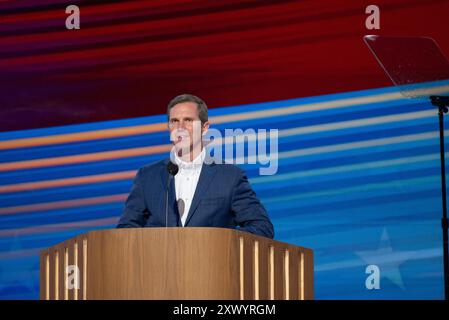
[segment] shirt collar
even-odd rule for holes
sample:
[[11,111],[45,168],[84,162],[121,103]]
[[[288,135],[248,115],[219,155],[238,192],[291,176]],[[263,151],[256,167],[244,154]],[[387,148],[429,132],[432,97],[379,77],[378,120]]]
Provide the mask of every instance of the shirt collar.
[[203,148],[201,152],[192,162],[188,162],[184,161],[178,156],[176,152],[174,152],[175,157],[175,161],[178,166],[182,169],[194,169],[202,166],[203,163],[206,155],[205,149]]

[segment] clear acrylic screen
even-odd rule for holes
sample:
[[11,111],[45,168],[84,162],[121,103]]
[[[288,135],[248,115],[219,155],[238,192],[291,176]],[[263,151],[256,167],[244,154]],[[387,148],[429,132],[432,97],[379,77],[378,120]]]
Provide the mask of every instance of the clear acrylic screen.
[[395,85],[398,86],[402,94],[407,97],[414,98],[428,99],[429,95],[446,95],[449,91],[449,62],[433,39],[426,37],[393,37],[369,35],[364,37],[364,40],[376,58],[379,63]]

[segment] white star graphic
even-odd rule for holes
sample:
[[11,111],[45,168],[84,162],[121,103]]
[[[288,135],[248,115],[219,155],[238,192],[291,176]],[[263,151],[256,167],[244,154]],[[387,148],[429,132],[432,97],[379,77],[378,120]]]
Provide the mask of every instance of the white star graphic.
[[380,278],[387,278],[403,290],[405,290],[405,288],[399,268],[402,264],[413,257],[417,253],[414,251],[393,251],[389,237],[386,228],[384,228],[377,249],[372,251],[359,251],[355,253],[368,265],[375,265],[379,267],[380,271]]

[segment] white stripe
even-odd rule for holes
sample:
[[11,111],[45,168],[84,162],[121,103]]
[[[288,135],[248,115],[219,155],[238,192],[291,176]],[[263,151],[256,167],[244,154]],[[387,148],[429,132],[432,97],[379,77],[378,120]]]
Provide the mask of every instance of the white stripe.
[[[236,121],[235,116],[238,115],[238,121],[242,120],[264,118],[268,118],[276,116],[305,113],[309,112],[335,109],[352,107],[358,105],[363,105],[382,102],[400,100],[417,102],[419,100],[406,97],[399,91],[389,93],[377,94],[367,96],[341,99],[297,105],[257,111],[249,112],[236,113],[211,117],[211,123],[213,123],[215,118],[219,123],[234,122]],[[432,94],[449,92],[449,84],[426,89],[428,93]],[[244,104],[240,107],[244,108]]]
[[[295,194],[286,196],[272,197],[264,197],[264,204],[277,202],[286,203],[284,202],[307,198],[318,197],[324,199],[329,196],[343,194],[351,194],[351,193],[364,196],[369,191],[383,190],[389,193],[399,187],[398,180],[401,184],[401,189],[405,186],[420,186],[424,183],[433,182],[437,185],[440,180],[440,175],[428,176],[423,178],[401,179],[397,179],[382,183],[371,183],[369,184],[363,183],[352,187],[335,189],[325,191],[311,192],[304,192],[300,194]],[[353,200],[361,198],[355,196],[351,198]],[[321,203],[329,203],[323,200]],[[335,202],[332,199],[330,203]]]
[[[318,147],[309,148],[279,153],[279,158],[287,158],[304,156],[309,155],[333,152],[348,150],[359,148],[374,147],[387,145],[392,144],[411,142],[430,139],[434,139],[438,138],[438,132],[434,131],[424,133],[408,135],[399,136],[395,137],[378,139],[368,140],[357,142],[348,143],[332,145],[328,146]],[[445,131],[446,135],[449,131]]]
[[[435,131],[423,133],[398,136],[394,137],[377,139],[355,142],[331,145],[326,146],[292,150],[293,151],[281,152],[278,155],[278,159],[282,159],[306,156],[311,155],[329,153],[362,148],[383,146],[392,144],[396,144],[419,141],[431,139],[438,139],[439,133]],[[246,157],[246,158],[241,157],[234,159],[235,163],[257,163],[257,156]],[[445,131],[445,135],[448,135],[449,131]],[[274,157],[274,155],[267,155],[267,157]]]
[[279,133],[279,137],[285,137],[295,135],[311,133],[328,131],[341,129],[345,129],[364,126],[369,126],[388,123],[402,121],[421,119],[431,117],[436,117],[436,112],[433,110],[427,110],[425,111],[413,112],[404,114],[400,114],[368,118],[333,123],[317,125],[305,127],[294,128],[280,131]]
[[[307,177],[337,173],[352,172],[357,170],[372,169],[400,165],[423,162],[430,161],[435,161],[439,159],[439,154],[412,157],[398,158],[390,160],[386,160],[363,163],[361,164],[331,167],[328,168],[311,170],[271,176],[264,176],[256,177],[251,179],[252,184],[275,182],[295,179]],[[449,153],[446,153],[446,157],[449,157]]]
[[[349,260],[331,263],[316,266],[314,270],[317,272],[333,270],[340,269],[352,268],[362,266],[366,266],[366,262],[365,262],[360,259],[355,260]],[[396,251],[392,253],[413,253],[413,256],[412,256],[406,260],[416,260],[429,259],[438,257],[442,256],[441,249],[437,248],[428,249],[413,251]],[[396,262],[402,257],[395,257],[394,254],[390,254],[379,263],[389,263]]]
[[[321,132],[366,126],[370,126],[394,122],[422,119],[436,116],[435,110],[424,110],[426,111],[421,111],[402,114],[398,114],[386,116],[375,117],[346,121],[301,127],[279,130],[279,137],[285,137],[297,135]],[[257,132],[257,128],[248,128],[255,130],[256,134],[251,134],[245,135],[245,130],[242,134],[224,138],[220,137],[215,138],[212,145],[221,144],[233,144],[236,136],[245,136],[248,141],[252,141],[257,140]]]
[[[330,110],[335,109],[352,107],[358,105],[362,105],[389,101],[400,100],[409,101],[411,100],[406,98],[399,92],[377,94],[368,96],[342,99],[319,102],[309,103],[298,105],[249,112],[235,113],[227,115],[214,116],[210,118],[211,122],[223,123],[232,122],[250,119],[267,118],[278,116],[283,116],[293,114],[299,114],[317,111]],[[238,115],[238,120],[234,119]],[[449,86],[446,86],[448,91],[449,90]],[[245,106],[241,106],[243,110]]]

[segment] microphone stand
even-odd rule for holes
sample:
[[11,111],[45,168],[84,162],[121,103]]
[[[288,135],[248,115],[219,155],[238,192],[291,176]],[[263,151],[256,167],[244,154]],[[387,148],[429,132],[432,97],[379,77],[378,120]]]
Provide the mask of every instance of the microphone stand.
[[165,226],[167,229],[168,225],[168,209],[169,193],[170,181],[171,175],[169,172],[167,179],[166,195],[165,208]]
[[166,190],[165,213],[165,223],[166,229],[168,226],[168,206],[169,196],[170,180],[173,175],[173,177],[178,173],[179,169],[178,165],[174,164],[173,162],[169,161],[167,165],[167,169],[168,173]]
[[445,156],[444,133],[444,114],[448,112],[449,104],[449,96],[429,96],[430,100],[433,105],[438,107],[439,125],[440,147],[441,175],[442,204],[443,208],[443,216],[441,221],[443,230],[443,243],[444,279],[444,286],[445,300],[448,301],[449,299],[449,273],[448,250],[448,222],[447,215],[446,192]]

